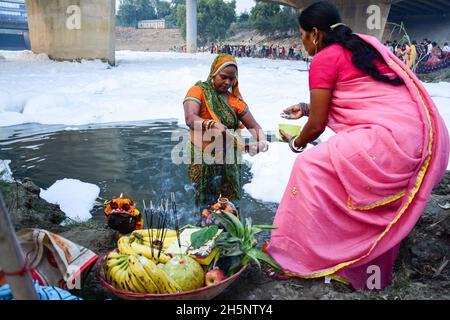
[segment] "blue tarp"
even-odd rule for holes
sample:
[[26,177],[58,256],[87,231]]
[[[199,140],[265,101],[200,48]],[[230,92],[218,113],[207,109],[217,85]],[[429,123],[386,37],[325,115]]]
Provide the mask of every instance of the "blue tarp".
[[[69,292],[60,288],[52,286],[40,286],[36,280],[34,283],[36,290],[38,294],[39,300],[83,300],[78,297],[73,295]],[[0,300],[12,300],[14,299],[9,285],[0,286]]]

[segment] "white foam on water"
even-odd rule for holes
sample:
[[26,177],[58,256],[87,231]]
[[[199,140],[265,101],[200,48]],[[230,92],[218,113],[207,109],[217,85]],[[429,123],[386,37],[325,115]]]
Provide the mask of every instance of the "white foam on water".
[[[45,124],[60,124],[69,126],[66,130],[78,125],[162,119],[177,119],[179,124],[184,124],[184,115],[182,102],[188,89],[197,81],[206,79],[212,62],[215,56],[208,54],[155,53],[145,52],[121,51],[116,52],[117,67],[112,67],[99,61],[84,61],[77,63],[51,61],[45,54],[36,55],[29,51],[0,51],[0,55],[4,57],[0,62],[0,127],[35,122]],[[301,101],[309,102],[308,72],[306,64],[301,61],[288,61],[246,58],[238,58],[240,90],[252,113],[264,130],[274,131],[283,120],[278,116],[284,108]],[[277,144],[273,143],[269,152],[247,159],[252,165],[253,180],[243,188],[257,199],[277,202],[281,197],[288,179],[294,157],[286,144]],[[450,129],[450,83],[443,82],[425,84],[447,125]],[[334,133],[328,129],[320,138],[324,142]],[[268,180],[273,187],[267,187]]]
[[63,212],[71,219],[80,222],[89,220],[92,217],[90,213],[94,206],[96,200],[100,193],[100,188],[96,185],[84,182],[74,179],[65,178],[57,181],[46,190],[41,188],[40,197],[50,203],[58,205]]

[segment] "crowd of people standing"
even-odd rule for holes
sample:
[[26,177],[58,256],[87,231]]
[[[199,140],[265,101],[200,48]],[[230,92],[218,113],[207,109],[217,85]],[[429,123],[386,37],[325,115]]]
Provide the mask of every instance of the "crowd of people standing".
[[[280,45],[269,44],[255,45],[257,44],[247,45],[212,44],[209,46],[203,46],[198,48],[198,52],[207,52],[213,54],[228,54],[235,57],[241,58],[241,57],[264,58],[276,59],[291,60],[305,60],[305,56],[302,50],[298,48],[296,44],[294,44],[288,47]],[[178,47],[174,46],[169,50],[173,52],[186,52],[186,46],[182,46]]]
[[[389,40],[384,43],[391,51],[411,69],[418,73],[427,73],[443,69],[450,66],[450,47],[448,42],[443,43],[442,48],[437,42],[433,42],[427,39],[423,39],[419,44],[414,40],[410,43],[395,40],[391,41]],[[244,57],[289,60],[301,60],[306,61],[310,58],[304,53],[303,48],[294,44],[287,46],[276,44],[262,43],[264,44],[223,44],[213,43],[208,46],[203,46],[198,48],[198,52],[207,52],[213,54],[227,54],[239,58]],[[186,46],[175,47],[170,51],[181,52],[186,52]]]
[[395,55],[412,69],[416,64],[420,72],[420,69],[429,69],[426,67],[433,67],[440,69],[443,67],[447,67],[447,63],[450,53],[450,48],[447,42],[443,44],[442,49],[437,42],[433,42],[425,38],[419,43],[414,40],[410,43],[401,43],[396,40],[392,41],[386,41],[385,46],[389,48]]
[[208,47],[204,47],[203,50],[211,53],[212,54],[219,54],[223,53],[238,57],[266,58],[275,59],[304,60],[304,55],[303,53],[296,44],[294,44],[288,47],[284,46],[265,43],[266,44],[241,45],[219,44],[212,44]]

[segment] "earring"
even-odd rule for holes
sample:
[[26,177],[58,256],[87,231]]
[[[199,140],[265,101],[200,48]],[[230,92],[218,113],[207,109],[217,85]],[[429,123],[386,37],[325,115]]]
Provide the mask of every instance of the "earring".
[[318,43],[316,38],[315,40],[314,38],[313,43],[315,47],[315,54],[317,54],[317,49],[318,51],[317,45]]

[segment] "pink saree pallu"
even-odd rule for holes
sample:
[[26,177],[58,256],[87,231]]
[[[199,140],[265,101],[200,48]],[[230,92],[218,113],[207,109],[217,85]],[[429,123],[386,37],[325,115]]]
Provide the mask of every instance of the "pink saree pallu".
[[345,81],[337,81],[330,106],[328,126],[337,133],[334,137],[298,156],[292,170],[290,178],[273,223],[279,228],[273,231],[267,251],[281,266],[288,277],[317,278],[327,276],[351,285],[355,289],[381,289],[391,283],[393,266],[402,240],[411,232],[423,211],[432,190],[439,182],[445,172],[449,157],[449,138],[447,128],[430,96],[413,73],[375,38],[363,35],[358,35],[379,51],[391,71],[403,79],[406,85],[398,87],[377,81],[368,76]]

